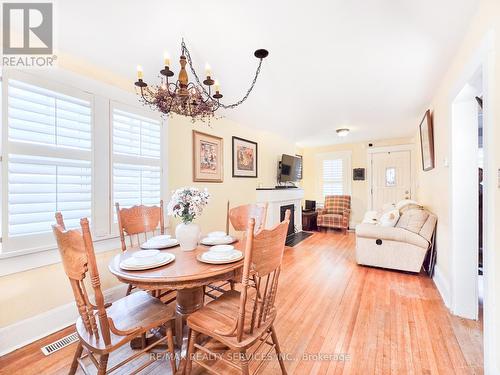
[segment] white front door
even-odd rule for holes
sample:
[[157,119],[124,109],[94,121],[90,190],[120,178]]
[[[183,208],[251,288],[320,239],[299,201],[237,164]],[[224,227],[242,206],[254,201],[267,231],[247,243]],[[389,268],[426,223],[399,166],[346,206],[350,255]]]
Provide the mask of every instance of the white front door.
[[371,154],[371,194],[372,210],[379,210],[390,204],[394,204],[403,199],[411,199],[412,195],[411,151],[407,150],[402,151],[378,152]]

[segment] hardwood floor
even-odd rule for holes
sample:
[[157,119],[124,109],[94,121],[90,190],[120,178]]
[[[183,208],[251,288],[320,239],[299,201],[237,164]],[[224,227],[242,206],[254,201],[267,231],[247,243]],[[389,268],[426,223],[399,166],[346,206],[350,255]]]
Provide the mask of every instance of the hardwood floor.
[[[453,317],[447,311],[432,281],[428,277],[358,266],[355,262],[354,249],[355,241],[354,234],[316,233],[295,247],[286,249],[277,300],[278,312],[277,331],[282,350],[286,355],[285,365],[289,374],[483,374],[482,323]],[[0,374],[65,374],[75,349],[73,345],[45,358],[39,348],[57,337],[71,332],[71,328],[0,358]],[[267,362],[261,374],[280,374],[278,362],[274,359]],[[160,361],[144,373],[164,374],[170,371],[166,363]]]

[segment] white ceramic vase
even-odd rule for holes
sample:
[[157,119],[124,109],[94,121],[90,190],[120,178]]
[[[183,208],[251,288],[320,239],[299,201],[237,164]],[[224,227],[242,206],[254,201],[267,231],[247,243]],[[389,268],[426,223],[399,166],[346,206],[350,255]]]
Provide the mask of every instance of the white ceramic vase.
[[181,223],[177,225],[175,233],[176,233],[176,238],[179,242],[180,246],[183,251],[191,251],[197,248],[200,235],[200,228],[198,224],[192,223],[187,224]]

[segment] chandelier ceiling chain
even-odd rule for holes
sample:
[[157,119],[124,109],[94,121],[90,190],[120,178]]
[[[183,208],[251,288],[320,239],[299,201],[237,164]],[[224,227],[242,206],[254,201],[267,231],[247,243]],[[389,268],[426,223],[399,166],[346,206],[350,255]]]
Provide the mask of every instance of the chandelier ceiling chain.
[[[248,98],[254,87],[260,73],[263,58],[260,58],[258,66],[254,77],[250,87],[247,91],[243,98],[233,104],[227,105],[220,103],[220,107],[227,109],[231,109],[243,103]],[[195,78],[196,82],[202,87],[205,94],[208,95],[208,93],[203,86],[193,66],[192,60],[189,51],[185,44],[182,40],[182,47],[186,57],[192,73]]]
[[[206,79],[201,81],[193,66],[192,58],[183,39],[181,45],[181,55],[179,60],[181,68],[178,75],[178,79],[174,82],[169,82],[169,77],[174,77],[174,72],[169,68],[170,60],[166,55],[164,59],[164,69],[160,70],[160,75],[161,81],[159,85],[149,86],[143,79],[143,72],[141,67],[138,67],[138,79],[135,83],[142,102],[154,109],[159,111],[164,114],[169,114],[174,113],[185,116],[191,117],[193,122],[197,120],[209,120],[215,116],[215,111],[221,107],[225,109],[232,109],[243,103],[248,98],[254,87],[261,70],[262,60],[268,56],[268,51],[263,49],[255,51],[254,56],[260,60],[253,80],[250,87],[242,98],[238,101],[227,106],[219,101],[223,96],[220,92],[220,85],[212,78],[210,69],[207,66]],[[196,82],[189,82],[185,64],[189,64],[190,69]],[[214,86],[215,93],[212,93],[212,86]]]

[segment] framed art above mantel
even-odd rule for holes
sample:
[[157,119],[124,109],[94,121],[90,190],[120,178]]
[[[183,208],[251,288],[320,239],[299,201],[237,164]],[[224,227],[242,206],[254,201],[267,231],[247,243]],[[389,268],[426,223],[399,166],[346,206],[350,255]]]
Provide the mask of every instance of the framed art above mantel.
[[233,136],[232,139],[232,177],[241,177],[256,178],[258,175],[258,145],[256,142]]

